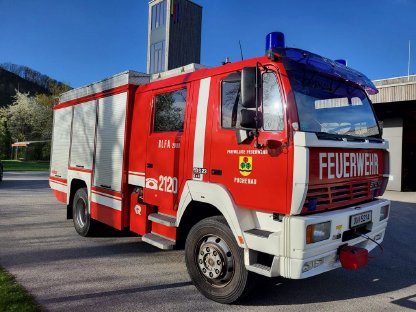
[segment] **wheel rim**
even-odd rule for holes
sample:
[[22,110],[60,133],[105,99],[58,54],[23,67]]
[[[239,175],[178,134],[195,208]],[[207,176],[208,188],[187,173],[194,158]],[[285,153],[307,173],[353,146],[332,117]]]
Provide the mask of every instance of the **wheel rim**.
[[201,239],[196,249],[197,254],[196,257],[198,267],[201,274],[211,285],[218,287],[224,287],[230,282],[234,274],[234,258],[232,253],[226,242],[220,237],[216,235],[207,235]]
[[83,227],[86,225],[87,219],[87,206],[85,200],[81,198],[79,198],[76,203],[76,216],[78,224],[82,227]]

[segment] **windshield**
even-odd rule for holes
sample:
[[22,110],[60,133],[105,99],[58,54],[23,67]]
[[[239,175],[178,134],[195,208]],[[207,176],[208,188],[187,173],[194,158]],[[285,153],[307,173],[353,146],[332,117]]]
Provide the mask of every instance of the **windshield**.
[[302,66],[296,66],[287,70],[294,94],[298,111],[299,119],[299,126],[300,130],[308,132],[322,132],[332,134],[345,135],[361,137],[379,137],[380,133],[378,125],[369,101],[364,91],[342,80],[311,71]]

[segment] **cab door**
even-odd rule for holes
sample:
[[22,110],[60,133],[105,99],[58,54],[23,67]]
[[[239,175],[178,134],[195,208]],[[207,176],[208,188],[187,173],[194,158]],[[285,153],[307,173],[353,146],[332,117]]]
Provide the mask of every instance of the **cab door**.
[[178,197],[178,193],[183,182],[185,135],[186,126],[187,105],[190,101],[190,95],[187,85],[182,85],[159,90],[155,93],[152,100],[152,121],[147,141],[146,168],[146,176],[144,192],[144,201],[149,204],[154,205],[159,207],[159,211],[163,213],[171,214],[177,204]]
[[262,106],[261,111],[263,118],[263,125],[260,129],[258,141],[261,147],[256,146],[256,139],[252,138],[239,145],[237,141],[237,134],[241,129],[243,134],[248,125],[244,125],[244,115],[248,109],[241,106],[241,73],[233,73],[216,78],[216,83],[221,89],[217,103],[212,109],[214,117],[212,128],[212,145],[216,148],[211,153],[211,169],[210,182],[225,184],[238,206],[257,210],[278,212],[286,209],[287,174],[288,149],[282,148],[276,153],[270,152],[266,146],[268,140],[278,146],[284,146],[287,142],[287,132],[285,128],[285,121],[283,101],[278,75],[274,72],[262,73]]

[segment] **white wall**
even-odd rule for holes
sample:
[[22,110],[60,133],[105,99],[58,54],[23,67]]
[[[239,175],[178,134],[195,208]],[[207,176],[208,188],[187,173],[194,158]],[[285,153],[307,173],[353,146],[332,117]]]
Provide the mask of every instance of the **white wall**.
[[385,118],[383,121],[383,138],[389,141],[390,163],[390,176],[388,185],[387,190],[397,191],[401,191],[402,167],[402,152],[403,130],[403,118]]

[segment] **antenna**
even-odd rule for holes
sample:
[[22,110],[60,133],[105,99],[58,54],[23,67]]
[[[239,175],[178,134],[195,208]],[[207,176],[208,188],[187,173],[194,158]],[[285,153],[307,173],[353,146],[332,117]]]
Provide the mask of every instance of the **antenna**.
[[240,55],[241,53],[241,60],[244,60],[242,47],[241,42],[239,39]]
[[411,41],[409,40],[408,58],[408,81],[410,81],[410,67],[411,51]]

